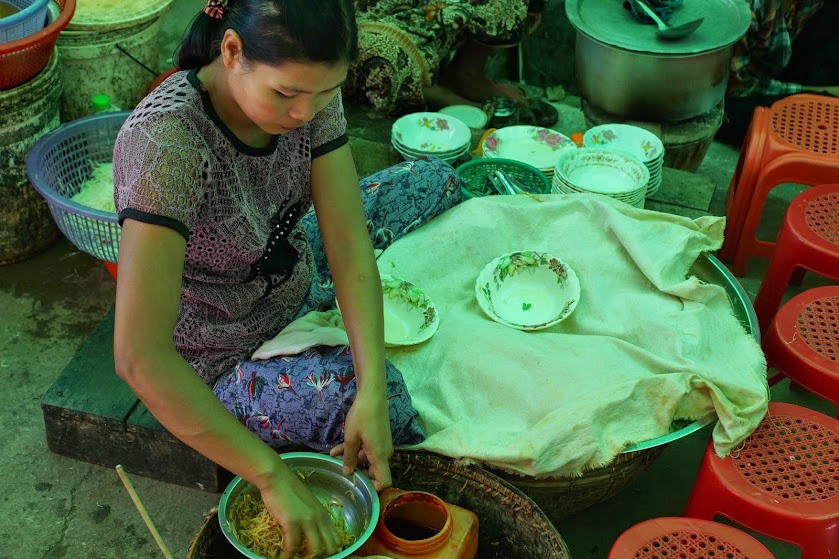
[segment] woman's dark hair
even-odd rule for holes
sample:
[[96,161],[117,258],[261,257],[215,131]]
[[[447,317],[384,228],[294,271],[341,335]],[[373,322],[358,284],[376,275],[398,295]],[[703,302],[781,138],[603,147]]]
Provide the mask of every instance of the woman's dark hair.
[[341,61],[354,62],[358,55],[357,28],[352,0],[229,0],[222,19],[214,18],[202,12],[196,16],[177,54],[177,66],[183,70],[198,68],[209,64],[219,56],[222,39],[227,29],[235,31],[242,40],[244,57],[248,62],[279,65],[285,62],[308,62],[333,63]]

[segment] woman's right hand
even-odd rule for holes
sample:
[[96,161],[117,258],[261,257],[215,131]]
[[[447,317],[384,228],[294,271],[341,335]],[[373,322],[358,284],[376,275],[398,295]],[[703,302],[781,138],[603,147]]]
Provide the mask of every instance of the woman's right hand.
[[[300,556],[315,559],[333,555],[342,550],[342,541],[327,510],[315,497],[296,474],[290,471],[284,476],[275,478],[268,486],[261,489],[261,495],[268,510],[279,523],[283,530],[283,548],[282,559],[289,559]],[[298,553],[305,550],[305,555]]]

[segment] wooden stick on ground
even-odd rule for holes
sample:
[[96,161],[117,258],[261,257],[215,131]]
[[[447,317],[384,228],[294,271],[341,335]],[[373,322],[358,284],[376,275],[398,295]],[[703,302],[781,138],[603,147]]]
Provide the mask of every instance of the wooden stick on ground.
[[115,468],[118,474],[141,516],[160,549],[166,559],[174,559],[161,537],[153,523],[128,477],[121,465],[117,465]]

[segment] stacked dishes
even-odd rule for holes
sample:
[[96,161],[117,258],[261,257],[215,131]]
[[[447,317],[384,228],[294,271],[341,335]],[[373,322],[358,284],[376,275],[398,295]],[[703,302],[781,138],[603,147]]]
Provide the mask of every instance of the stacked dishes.
[[552,193],[592,193],[603,194],[640,208],[644,207],[649,177],[649,170],[639,159],[626,153],[600,148],[589,148],[585,147],[562,154],[556,166],[552,184]]
[[483,155],[487,158],[501,158],[510,159],[531,165],[549,177],[553,176],[556,164],[560,156],[565,152],[578,149],[576,144],[569,138],[553,130],[535,126],[520,125],[501,128],[494,131],[487,135],[482,144]]
[[584,147],[596,147],[625,152],[639,159],[649,169],[650,177],[646,195],[649,196],[656,192],[661,184],[664,159],[664,147],[662,141],[654,134],[643,128],[625,124],[604,124],[589,129],[584,135],[583,143]]
[[442,113],[424,112],[407,114],[399,119],[392,125],[392,146],[406,159],[413,159],[429,156],[437,157],[451,164],[470,151],[471,132],[468,126],[458,119]]

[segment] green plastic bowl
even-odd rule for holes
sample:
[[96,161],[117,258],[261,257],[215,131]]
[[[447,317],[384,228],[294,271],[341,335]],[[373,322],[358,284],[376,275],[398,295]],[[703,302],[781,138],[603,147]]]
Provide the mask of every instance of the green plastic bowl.
[[533,166],[515,160],[499,158],[483,158],[467,162],[457,167],[456,171],[462,182],[462,193],[464,199],[496,194],[495,190],[488,190],[486,185],[488,175],[497,170],[503,171],[523,186],[522,192],[533,194],[549,194],[551,189],[550,181],[546,175]]

